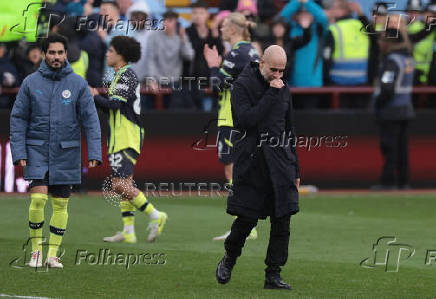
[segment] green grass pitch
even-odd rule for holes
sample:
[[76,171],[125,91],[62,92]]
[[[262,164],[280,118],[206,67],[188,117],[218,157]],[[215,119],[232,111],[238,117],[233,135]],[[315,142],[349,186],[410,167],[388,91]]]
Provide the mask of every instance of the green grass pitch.
[[[269,221],[261,221],[258,227],[259,235],[257,240],[247,242],[242,255],[235,267],[229,285],[219,285],[215,278],[216,265],[223,254],[223,242],[212,241],[212,237],[223,233],[229,228],[233,218],[225,214],[226,198],[192,197],[170,197],[150,198],[156,207],[168,213],[169,219],[162,235],[155,243],[146,243],[147,216],[137,214],[136,221],[137,244],[111,244],[102,242],[102,238],[112,234],[121,228],[120,210],[108,204],[99,196],[73,196],[70,202],[68,227],[64,240],[63,270],[50,269],[46,272],[36,272],[32,269],[11,267],[10,262],[15,258],[23,256],[22,246],[28,236],[27,215],[29,200],[25,197],[8,197],[4,195],[0,199],[2,210],[0,221],[0,295],[35,296],[54,298],[427,298],[436,297],[436,262],[425,265],[427,250],[436,250],[436,196],[432,194],[423,195],[377,194],[345,195],[310,195],[301,197],[301,212],[291,219],[291,239],[288,262],[282,272],[282,277],[294,287],[292,291],[263,290],[264,270],[264,260],[268,241]],[[373,256],[372,246],[381,236],[395,236],[398,243],[411,245],[417,251],[409,260],[402,255],[398,272],[385,272],[385,267],[364,268],[359,265],[364,258]],[[85,250],[89,253],[98,253],[100,249],[106,249],[113,253],[132,254],[161,253],[166,263],[162,265],[132,264],[127,270],[125,265],[92,265],[81,261],[80,265],[75,265],[77,250]],[[48,217],[51,213],[51,206],[47,203],[44,235],[48,236]],[[14,265],[20,265],[19,259]]]

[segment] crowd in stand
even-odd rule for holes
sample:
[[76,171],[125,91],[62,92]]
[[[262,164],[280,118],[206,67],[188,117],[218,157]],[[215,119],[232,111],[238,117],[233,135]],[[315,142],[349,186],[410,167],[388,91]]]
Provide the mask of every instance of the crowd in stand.
[[[229,50],[229,46],[220,39],[220,27],[225,17],[233,11],[238,11],[257,24],[251,32],[251,40],[261,56],[263,49],[277,43],[287,51],[288,61],[284,77],[291,87],[319,87],[332,85],[349,86],[373,86],[376,79],[379,58],[378,38],[382,35],[392,9],[389,3],[377,2],[370,17],[366,16],[358,2],[343,0],[292,0],[285,2],[278,0],[221,0],[218,13],[211,15],[209,3],[199,0],[193,3],[190,23],[170,9],[159,10],[157,0],[57,0],[48,4],[40,13],[51,18],[47,29],[67,36],[69,40],[68,59],[76,73],[85,78],[91,87],[106,87],[114,74],[105,62],[105,53],[111,39],[118,35],[132,36],[140,42],[142,50],[141,59],[132,66],[143,85],[153,91],[168,88],[173,92],[164,96],[164,107],[170,109],[190,109],[210,111],[216,108],[216,98],[207,87],[211,85],[208,66],[203,54],[204,45],[215,46],[221,56]],[[431,1],[425,5],[419,0],[410,0],[406,8],[409,37],[415,61],[415,85],[436,85],[435,26],[431,25],[436,19],[436,1]],[[21,42],[0,43],[0,87],[18,87],[26,76],[37,70],[42,57],[39,47],[34,43]],[[323,106],[318,95],[300,95],[295,97],[294,104],[299,108],[319,108]],[[355,95],[352,99],[344,97],[340,103],[347,108],[363,108],[368,103],[367,96],[361,101]],[[0,94],[0,108],[10,108],[15,96]],[[143,95],[142,107],[153,109],[155,102],[154,95]]]

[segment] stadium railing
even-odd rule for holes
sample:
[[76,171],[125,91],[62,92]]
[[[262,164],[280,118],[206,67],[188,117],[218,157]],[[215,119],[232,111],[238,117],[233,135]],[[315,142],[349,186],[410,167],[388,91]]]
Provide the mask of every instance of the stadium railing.
[[[359,94],[365,94],[369,96],[374,92],[375,87],[365,86],[354,87],[334,86],[327,86],[329,87],[313,88],[290,88],[292,95],[325,95],[324,100],[330,100],[330,109],[336,109],[340,108],[340,99],[342,95]],[[418,107],[424,107],[430,95],[436,95],[436,86],[420,86],[418,87],[414,87],[412,93],[418,97]],[[145,88],[141,88],[141,94],[155,95],[155,99],[154,108],[157,110],[164,110],[163,97],[171,93],[171,88],[162,88],[156,91]],[[18,93],[19,88],[0,88],[0,95],[14,95]],[[100,88],[99,91],[104,93],[108,89]],[[209,94],[212,91],[208,90]]]

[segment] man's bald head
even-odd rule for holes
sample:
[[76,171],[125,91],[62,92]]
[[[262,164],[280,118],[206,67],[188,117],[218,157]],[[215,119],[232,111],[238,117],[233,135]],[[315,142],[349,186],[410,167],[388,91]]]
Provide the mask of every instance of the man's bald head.
[[277,45],[272,45],[265,49],[263,57],[264,62],[269,63],[284,63],[286,66],[287,56],[285,50],[281,47]]
[[264,54],[261,60],[259,65],[260,71],[266,81],[271,81],[275,79],[279,79],[283,76],[283,72],[285,69],[287,61],[287,56],[285,50],[281,47],[277,45],[273,45],[264,50]]

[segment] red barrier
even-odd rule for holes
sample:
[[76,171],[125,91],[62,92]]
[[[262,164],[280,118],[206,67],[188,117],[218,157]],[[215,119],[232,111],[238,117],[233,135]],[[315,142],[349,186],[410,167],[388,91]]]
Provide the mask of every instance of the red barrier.
[[[169,138],[156,138],[145,140],[144,146],[135,169],[135,176],[138,183],[162,180],[186,180],[184,181],[201,180],[206,181],[224,179],[224,172],[223,167],[218,161],[216,147],[201,151],[195,150],[191,147],[192,141],[189,137],[173,137]],[[324,146],[313,149],[298,147],[298,155],[302,166],[301,175],[306,185],[315,182],[377,182],[380,176],[383,163],[379,148],[379,140],[377,136],[351,136],[347,141],[347,146],[343,148],[331,148]],[[436,180],[436,160],[429,159],[436,150],[436,139],[429,137],[412,136],[409,143],[410,153],[411,177],[413,182],[427,182]],[[90,169],[88,175],[89,179],[100,181],[109,175],[110,171],[107,159],[104,158],[102,168]],[[84,146],[83,153],[86,162],[86,143],[82,142]],[[106,157],[106,148],[103,146],[103,157]]]

